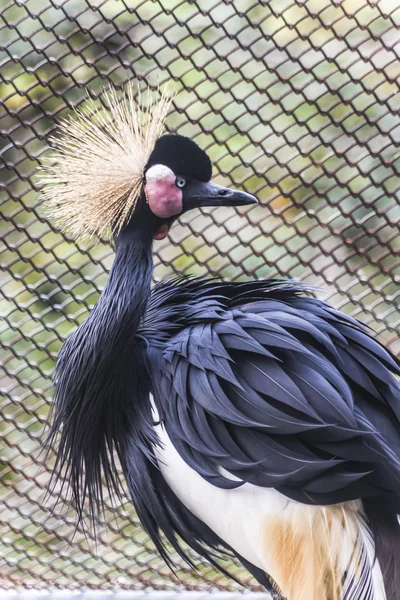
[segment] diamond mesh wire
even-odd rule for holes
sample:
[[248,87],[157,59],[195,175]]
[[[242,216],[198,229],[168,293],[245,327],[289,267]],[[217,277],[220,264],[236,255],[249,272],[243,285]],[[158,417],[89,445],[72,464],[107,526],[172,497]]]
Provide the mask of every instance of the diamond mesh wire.
[[[86,90],[96,97],[107,83],[122,84],[133,77],[152,85],[171,80],[177,93],[168,128],[195,139],[213,158],[215,180],[256,193],[262,205],[246,210],[207,210],[185,216],[156,248],[156,278],[183,273],[208,273],[233,280],[249,277],[292,276],[322,287],[320,296],[367,323],[393,352],[398,353],[400,251],[399,148],[400,9],[397,0],[224,0],[140,0],[0,0],[1,261],[0,322],[1,371],[0,528],[0,586],[125,588],[138,589],[242,589],[200,562],[198,575],[178,561],[177,578],[162,563],[140,527],[128,501],[105,514],[98,543],[75,528],[75,515],[66,502],[61,513],[51,514],[52,499],[46,504],[43,498],[51,464],[40,470],[40,442],[51,399],[51,375],[62,340],[84,319],[103,286],[113,255],[106,243],[79,245],[60,235],[45,218],[39,204],[34,173],[58,120],[85,102]],[[253,580],[233,563],[230,567],[247,586],[258,589]]]

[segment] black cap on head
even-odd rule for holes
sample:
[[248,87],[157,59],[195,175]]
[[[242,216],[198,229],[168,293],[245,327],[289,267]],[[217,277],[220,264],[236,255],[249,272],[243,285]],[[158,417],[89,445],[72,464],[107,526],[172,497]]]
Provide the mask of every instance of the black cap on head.
[[156,143],[154,149],[146,166],[145,171],[155,164],[162,164],[168,167],[177,175],[188,176],[198,181],[205,182],[210,181],[212,174],[212,168],[211,161],[207,154],[191,139],[180,135],[167,134],[160,137]]

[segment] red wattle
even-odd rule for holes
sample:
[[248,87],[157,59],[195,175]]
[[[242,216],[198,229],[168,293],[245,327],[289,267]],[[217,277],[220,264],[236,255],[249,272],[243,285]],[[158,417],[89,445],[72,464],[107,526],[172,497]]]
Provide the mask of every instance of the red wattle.
[[158,229],[154,237],[155,240],[162,240],[166,238],[168,234],[169,230],[169,226],[166,224],[162,224]]

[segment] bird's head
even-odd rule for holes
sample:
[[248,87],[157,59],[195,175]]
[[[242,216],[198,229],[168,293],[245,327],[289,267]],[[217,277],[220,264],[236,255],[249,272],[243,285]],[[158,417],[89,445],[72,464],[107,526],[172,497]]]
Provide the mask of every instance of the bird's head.
[[52,144],[55,150],[45,161],[42,170],[43,195],[50,212],[61,228],[74,237],[93,235],[116,237],[124,228],[142,223],[151,228],[154,239],[164,239],[176,217],[191,209],[212,206],[235,206],[252,204],[258,201],[248,193],[223,187],[211,182],[212,168],[209,156],[192,140],[181,135],[163,134],[164,124],[172,100],[164,93],[158,102],[152,103],[148,97],[144,102],[130,84],[121,98],[113,88],[104,93],[103,100],[108,107],[106,111],[89,102],[86,110],[77,112],[76,117],[60,123],[61,136],[53,137]]
[[257,202],[253,196],[245,192],[231,189],[210,182],[212,175],[212,165],[209,157],[192,139],[179,135],[166,134],[159,138],[146,166],[144,193],[150,211],[161,220],[155,235],[155,239],[162,239],[167,235],[169,227],[175,218],[186,211],[196,208],[218,206],[237,206],[251,204]]

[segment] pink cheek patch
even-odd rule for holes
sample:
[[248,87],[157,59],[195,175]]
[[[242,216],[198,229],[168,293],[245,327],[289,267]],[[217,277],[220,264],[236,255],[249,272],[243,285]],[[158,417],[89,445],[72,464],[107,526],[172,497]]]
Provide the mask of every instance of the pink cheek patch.
[[169,169],[161,165],[154,165],[148,172],[146,176],[147,182],[145,188],[146,195],[149,206],[153,214],[163,219],[168,219],[182,212],[182,193],[181,189],[177,188],[175,184],[175,174]]

